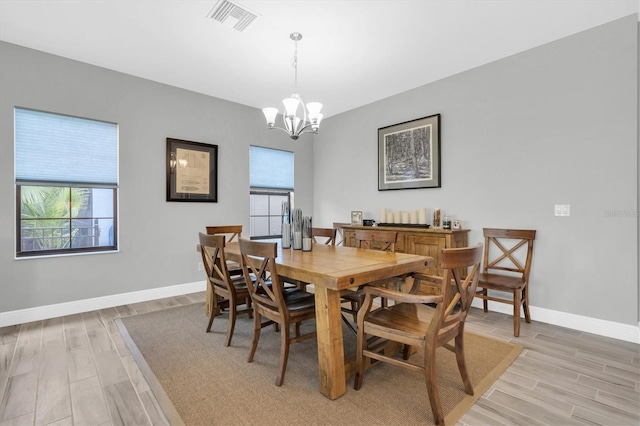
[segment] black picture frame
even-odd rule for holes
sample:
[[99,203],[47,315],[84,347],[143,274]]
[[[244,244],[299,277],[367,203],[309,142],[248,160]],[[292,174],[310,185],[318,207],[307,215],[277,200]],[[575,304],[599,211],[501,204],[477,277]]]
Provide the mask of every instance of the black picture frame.
[[191,202],[217,202],[218,194],[218,146],[216,145],[171,138],[166,138],[166,201]]
[[440,113],[429,116],[389,126],[378,128],[378,191],[389,190],[425,188],[441,188],[440,124]]

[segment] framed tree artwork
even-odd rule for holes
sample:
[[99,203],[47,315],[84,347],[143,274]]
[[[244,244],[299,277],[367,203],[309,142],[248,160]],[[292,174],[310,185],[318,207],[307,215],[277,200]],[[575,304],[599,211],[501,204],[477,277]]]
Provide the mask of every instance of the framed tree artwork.
[[385,127],[378,129],[378,190],[412,189],[417,188],[437,188],[441,187],[440,134],[440,113],[430,116]]

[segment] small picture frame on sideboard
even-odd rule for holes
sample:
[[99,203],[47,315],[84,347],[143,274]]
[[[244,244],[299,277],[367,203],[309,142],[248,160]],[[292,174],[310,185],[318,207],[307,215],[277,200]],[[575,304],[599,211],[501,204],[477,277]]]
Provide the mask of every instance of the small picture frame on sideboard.
[[362,211],[351,211],[351,225],[357,225],[361,226],[363,222],[363,218]]

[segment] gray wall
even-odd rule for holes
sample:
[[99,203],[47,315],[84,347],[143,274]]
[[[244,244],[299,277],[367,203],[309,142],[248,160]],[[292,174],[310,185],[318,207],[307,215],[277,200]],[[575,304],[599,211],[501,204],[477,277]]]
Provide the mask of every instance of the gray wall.
[[[13,106],[20,106],[120,123],[120,253],[19,260],[14,259],[14,205],[8,201],[0,210],[0,313],[16,310],[203,280],[197,269],[196,234],[207,224],[241,223],[248,228],[248,145],[255,144],[296,151],[296,205],[314,213],[314,225],[329,225],[334,221],[348,221],[350,210],[363,210],[366,218],[377,218],[381,207],[412,209],[423,206],[436,207],[463,220],[470,231],[471,244],[480,241],[482,226],[537,228],[530,302],[533,306],[634,325],[638,322],[638,31],[636,15],[489,64],[325,120],[317,139],[292,142],[279,132],[266,132],[258,110],[0,42],[0,194],[13,197]],[[433,114],[442,113],[442,188],[377,192],[377,128]],[[165,203],[165,141],[166,136],[220,145],[220,203]],[[571,218],[553,217],[553,204],[571,203]],[[608,211],[637,212],[615,216],[607,215]]]
[[[313,165],[311,140],[303,139],[295,143],[281,133],[269,132],[259,110],[9,44],[0,42],[0,191],[5,200],[0,210],[0,312],[4,312],[204,280],[204,274],[196,269],[200,256],[195,250],[198,232],[210,224],[243,224],[248,237],[249,207],[248,146],[253,144],[295,151],[296,206],[310,213],[313,209],[312,186]],[[120,253],[14,260],[14,215],[13,106],[18,106],[119,123],[120,229]],[[165,157],[167,137],[217,144],[219,148],[219,203],[182,203],[165,201]]]
[[[334,221],[349,221],[350,210],[364,210],[364,217],[378,220],[381,207],[411,210],[420,207],[440,207],[445,213],[462,219],[472,244],[482,240],[482,227],[537,228],[529,302],[533,306],[627,324],[638,325],[638,31],[636,14],[371,104],[326,120],[314,144],[315,179],[315,223],[327,225]],[[377,192],[377,128],[441,113],[442,188]],[[571,217],[554,217],[553,204],[571,204]]]

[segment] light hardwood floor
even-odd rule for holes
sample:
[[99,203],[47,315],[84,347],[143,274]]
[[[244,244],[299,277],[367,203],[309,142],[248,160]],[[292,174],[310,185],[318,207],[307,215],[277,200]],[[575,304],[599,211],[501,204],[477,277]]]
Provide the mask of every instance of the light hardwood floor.
[[[134,304],[25,324],[0,328],[0,425],[164,425],[168,422],[115,325],[115,318],[204,301],[205,292]],[[467,324],[468,330],[521,344],[525,347],[521,355],[503,375],[460,420],[459,425],[640,425],[640,346],[542,323],[523,323],[519,339],[512,336],[512,320],[510,316],[473,309]]]

